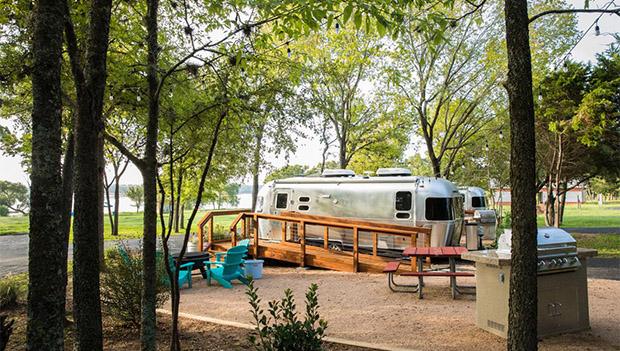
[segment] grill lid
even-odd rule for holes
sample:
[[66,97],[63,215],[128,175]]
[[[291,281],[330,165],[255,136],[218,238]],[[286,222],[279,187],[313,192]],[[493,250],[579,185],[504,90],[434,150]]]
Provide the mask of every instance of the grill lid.
[[481,223],[496,223],[496,215],[495,210],[476,210],[474,211],[474,215],[473,217],[479,221]]
[[[562,229],[554,228],[539,228],[537,234],[537,245],[538,267],[537,269],[539,274],[544,274],[577,269],[580,265],[577,253],[576,240],[568,233]],[[511,230],[505,230],[505,232],[498,240],[498,247],[497,252],[511,254]]]
[[576,241],[569,233],[561,229],[557,228],[539,228],[537,235],[537,246],[554,246],[571,245],[575,245]]

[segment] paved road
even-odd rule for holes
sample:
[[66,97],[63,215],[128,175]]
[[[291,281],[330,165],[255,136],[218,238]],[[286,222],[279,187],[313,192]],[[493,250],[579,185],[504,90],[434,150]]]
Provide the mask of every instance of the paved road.
[[[27,271],[28,261],[28,235],[5,235],[0,237],[0,278],[10,273],[19,273]],[[620,280],[620,258],[595,258],[589,259],[588,276],[592,278]],[[171,236],[170,244],[171,252],[179,251],[181,246],[183,237],[182,235]],[[125,240],[130,248],[139,248],[141,244],[141,239]],[[105,241],[105,248],[113,247],[117,242],[116,241]],[[72,248],[70,245],[69,252],[70,259],[72,255]]]
[[[0,278],[12,273],[19,273],[27,271],[28,267],[28,235],[23,234],[21,235],[6,235],[0,236]],[[169,243],[171,252],[179,251],[182,243],[183,235],[171,236]],[[141,245],[141,239],[124,240],[130,248],[139,248]],[[116,240],[107,240],[104,245],[105,248],[113,247],[117,242]],[[72,259],[72,245],[69,245],[69,258]]]

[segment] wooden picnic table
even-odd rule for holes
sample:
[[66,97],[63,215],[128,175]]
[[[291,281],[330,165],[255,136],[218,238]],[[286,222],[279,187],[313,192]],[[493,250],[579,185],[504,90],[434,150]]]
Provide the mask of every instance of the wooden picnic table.
[[[210,253],[206,252],[186,252],[181,260],[181,264],[190,263],[194,263],[192,270],[199,269],[202,276],[206,279],[207,277],[204,261],[209,261],[210,257],[211,257]],[[178,259],[180,252],[178,252],[172,255],[173,258]]]
[[[471,287],[463,286],[459,287],[456,282],[456,276],[473,276],[474,274],[470,272],[456,271],[456,260],[463,254],[468,252],[467,248],[458,246],[456,247],[449,246],[447,247],[407,247],[403,252],[403,256],[418,260],[417,261],[418,272],[403,273],[402,275],[417,276],[419,280],[417,287],[419,298],[422,298],[423,276],[446,276],[450,278],[450,285],[452,292],[452,297],[455,298],[457,294],[466,294],[471,292],[463,290]],[[423,262],[426,257],[437,258],[447,258],[449,261],[449,272],[423,271]]]

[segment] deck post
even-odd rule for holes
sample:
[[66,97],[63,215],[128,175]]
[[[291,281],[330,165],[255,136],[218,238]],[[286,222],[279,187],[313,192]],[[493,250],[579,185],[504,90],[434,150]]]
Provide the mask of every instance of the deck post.
[[324,228],[324,245],[323,245],[325,250],[328,250],[329,248],[329,228],[330,227],[326,226]]
[[212,243],[213,241],[214,222],[214,217],[211,217],[208,222],[208,232],[207,236],[208,238],[208,242]]
[[[240,238],[245,239],[245,230],[247,223],[245,218],[245,216],[241,222],[241,233]],[[235,233],[237,232],[235,229]]]
[[254,245],[254,258],[258,260],[259,246],[259,239],[258,222],[258,218],[256,214],[255,215],[254,213],[252,225],[253,224]]
[[282,242],[286,242],[287,241],[286,236],[287,227],[287,223],[286,221],[282,221],[281,224],[281,230],[282,238]]
[[359,236],[358,227],[354,225],[353,230],[353,272],[358,272],[359,258],[359,247],[358,249],[359,243]]
[[235,225],[231,230],[231,237],[232,247],[236,246],[237,242],[236,243],[237,224],[235,224]]
[[305,223],[306,222],[302,221],[299,224],[299,228],[301,255],[301,259],[300,266],[303,267],[305,266],[306,247],[305,242]]
[[373,246],[373,256],[377,257],[378,241],[378,236],[377,232],[372,232]]
[[203,229],[201,225],[199,223],[197,232],[198,236],[198,247],[200,251],[203,251]]

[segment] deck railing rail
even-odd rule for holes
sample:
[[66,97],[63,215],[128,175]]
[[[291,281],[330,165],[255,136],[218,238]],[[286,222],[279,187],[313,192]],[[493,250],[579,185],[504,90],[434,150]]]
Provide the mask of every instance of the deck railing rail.
[[[397,236],[410,238],[409,246],[418,246],[418,236],[424,233],[424,246],[430,246],[430,228],[398,225],[347,218],[311,215],[294,212],[283,212],[279,215],[247,212],[239,212],[230,227],[232,245],[234,246],[239,238],[252,239],[251,249],[254,257],[259,257],[260,240],[259,229],[259,220],[277,221],[281,223],[282,243],[287,242],[287,229],[292,225],[297,227],[296,240],[299,244],[300,250],[300,266],[306,266],[307,226],[311,225],[324,227],[323,236],[323,249],[329,252],[330,234],[330,229],[337,228],[351,230],[353,239],[352,247],[353,265],[352,270],[355,272],[359,271],[360,253],[360,232],[367,232],[371,234],[372,248],[372,256],[377,257],[379,248],[378,236]],[[241,232],[237,231],[240,224],[242,225]],[[410,268],[416,269],[414,261]]]
[[198,221],[197,226],[197,232],[198,246],[199,250],[204,250],[203,244],[205,239],[209,243],[227,242],[231,240],[226,235],[222,238],[214,238],[215,218],[224,216],[237,215],[236,219],[242,214],[251,212],[251,209],[229,209],[227,210],[211,210],[205,213],[205,215]]

